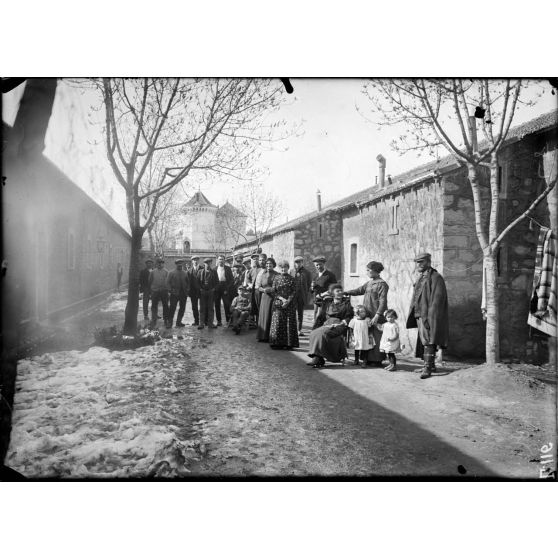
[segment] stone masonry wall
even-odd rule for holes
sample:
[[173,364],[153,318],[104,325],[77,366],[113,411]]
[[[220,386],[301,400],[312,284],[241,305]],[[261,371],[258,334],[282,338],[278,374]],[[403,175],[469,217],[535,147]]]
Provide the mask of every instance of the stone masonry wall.
[[261,247],[263,252],[269,257],[273,257],[278,262],[281,260],[286,260],[290,263],[291,267],[293,266],[294,252],[294,239],[295,235],[294,231],[285,231],[274,236],[270,239],[262,242]]
[[[404,354],[414,352],[417,329],[407,330],[405,324],[411,301],[414,283],[416,279],[414,258],[417,253],[427,251],[433,255],[433,266],[443,274],[443,192],[441,186],[435,182],[405,191],[358,210],[345,214],[343,225],[343,239],[344,247],[343,276],[345,289],[352,289],[367,282],[366,265],[371,260],[381,261],[385,268],[382,277],[389,283],[388,307],[397,311],[402,343],[405,345]],[[350,274],[350,247],[351,243],[357,243],[357,274]],[[397,229],[391,230],[391,222],[394,203],[397,207]],[[353,297],[353,304],[361,303],[361,297]]]
[[461,357],[482,357],[484,353],[485,325],[481,310],[483,266],[482,259],[482,251],[476,235],[472,194],[464,169],[442,179],[444,202],[443,240],[444,276],[448,292],[451,353]]
[[[525,219],[510,232],[504,241],[501,260],[501,273],[499,287],[500,319],[500,340],[502,356],[540,363],[548,360],[548,337],[544,334],[526,324],[533,284],[534,268],[537,242],[540,228],[537,224]],[[542,163],[542,157],[536,155],[548,150],[549,142],[553,142],[554,153],[556,154],[556,135],[553,139],[547,135],[531,136],[507,147],[501,157],[501,164],[504,170],[504,179],[507,183],[507,191],[502,202],[502,215],[504,220],[500,228],[520,215],[536,197],[546,185]],[[551,226],[549,207],[545,199],[538,207],[534,218],[542,225]]]
[[[314,269],[313,258],[319,255],[324,255],[327,259],[327,267],[335,273],[338,279],[341,279],[342,245],[342,224],[340,215],[335,212],[325,212],[321,216],[305,221],[295,229],[277,233],[270,238],[265,240],[261,244],[261,250],[269,256],[273,255],[276,260],[285,259],[292,265],[295,257],[301,254],[304,258],[304,266],[313,273]],[[242,251],[247,252],[256,250],[256,243],[249,243],[239,247]]]
[[[327,260],[326,266],[335,274],[338,280],[342,280],[342,236],[343,232],[341,219],[339,214],[335,212],[326,212],[321,216],[306,222],[297,229],[294,241],[294,256],[300,255],[304,257],[304,266],[314,273],[314,265],[312,261],[314,257],[321,255],[325,256]],[[322,225],[320,237],[320,224]]]
[[[465,357],[483,357],[485,352],[485,325],[481,311],[482,287],[482,254],[474,226],[474,211],[471,191],[465,172],[461,171],[453,174],[444,180],[444,269],[450,305],[450,332],[452,353]],[[499,258],[498,295],[500,314],[500,345],[502,358],[540,362],[547,360],[547,337],[526,325],[532,288],[535,258],[539,227],[525,219],[509,233],[502,245]],[[538,135],[525,138],[506,147],[500,154],[501,178],[501,195],[499,219],[499,231],[525,210],[546,184],[538,173],[543,162],[535,154],[543,151],[548,136]],[[547,201],[539,206],[535,216],[538,222],[546,226],[551,225]],[[487,207],[487,199],[482,206]]]

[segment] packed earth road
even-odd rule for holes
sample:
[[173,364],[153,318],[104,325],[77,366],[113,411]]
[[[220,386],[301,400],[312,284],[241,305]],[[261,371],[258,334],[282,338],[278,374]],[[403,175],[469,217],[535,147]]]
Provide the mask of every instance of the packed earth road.
[[[117,294],[103,308],[63,324],[68,336],[56,336],[38,353],[20,361],[11,442],[6,464],[28,477],[197,476],[391,476],[512,477],[539,478],[540,447],[555,439],[555,388],[532,380],[503,365],[495,370],[446,362],[433,377],[422,381],[414,371],[419,362],[413,358],[401,358],[396,372],[352,366],[351,361],[317,370],[307,366],[306,350],[311,314],[309,310],[300,349],[293,351],[274,351],[265,343],[256,343],[254,330],[243,330],[240,336],[225,328],[199,330],[193,327],[160,331],[168,337],[155,345],[127,351],[111,351],[97,347],[90,348],[94,328],[121,323],[126,296]],[[193,323],[189,307],[184,322]]]

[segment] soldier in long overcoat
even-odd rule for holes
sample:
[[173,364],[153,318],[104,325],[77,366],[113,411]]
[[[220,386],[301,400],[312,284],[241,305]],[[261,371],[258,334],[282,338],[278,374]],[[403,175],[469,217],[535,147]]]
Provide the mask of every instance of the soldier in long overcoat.
[[436,370],[435,365],[436,352],[438,348],[447,348],[449,333],[449,319],[447,291],[444,279],[431,265],[431,255],[427,253],[420,253],[415,259],[417,270],[420,275],[414,286],[413,298],[411,302],[411,306],[406,325],[407,329],[418,328],[418,334],[416,352],[416,356],[424,359],[424,366],[420,369],[422,379],[428,378]]

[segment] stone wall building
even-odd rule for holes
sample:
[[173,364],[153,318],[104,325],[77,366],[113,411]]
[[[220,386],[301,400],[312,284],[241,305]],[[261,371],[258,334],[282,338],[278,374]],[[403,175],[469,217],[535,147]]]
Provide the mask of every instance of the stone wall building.
[[220,207],[211,203],[205,195],[199,190],[184,204],[182,211],[183,217],[176,233],[174,246],[168,247],[173,253],[192,254],[202,254],[213,255],[220,252],[227,253],[237,244],[239,234],[245,235],[246,229],[246,216],[228,201]]
[[321,196],[318,191],[317,210],[269,230],[266,234],[261,237],[259,246],[257,240],[238,245],[238,250],[248,254],[259,250],[276,259],[285,259],[292,263],[296,256],[304,256],[304,264],[307,269],[315,269],[311,259],[317,255],[323,255],[327,257],[327,267],[336,274],[339,279],[342,275],[342,217],[336,203],[321,209]]
[[[413,352],[416,341],[416,330],[406,330],[404,326],[415,279],[415,253],[427,251],[433,255],[433,264],[445,277],[449,296],[450,318],[450,340],[449,353],[462,358],[484,356],[485,324],[481,310],[483,275],[482,254],[475,230],[473,200],[465,169],[453,157],[449,156],[393,177],[389,176],[375,185],[271,230],[260,245],[266,254],[292,261],[295,255],[303,255],[308,266],[315,255],[323,253],[328,259],[328,265],[349,290],[367,281],[365,269],[368,260],[379,260],[386,266],[382,276],[390,286],[388,305],[398,312],[405,352]],[[501,354],[505,357],[538,361],[545,360],[547,352],[547,337],[526,325],[532,286],[536,246],[540,224],[556,230],[555,213],[556,189],[553,195],[539,205],[533,220],[524,220],[506,238],[500,251],[498,284],[501,318]],[[499,177],[501,190],[500,229],[524,211],[546,185],[556,168],[556,137],[558,110],[511,129],[500,157]],[[247,252],[257,247],[253,243],[242,246]],[[379,157],[380,166],[385,165],[385,159]],[[379,177],[385,176],[380,168]],[[488,186],[486,175],[483,183]],[[483,191],[489,195],[489,187]]]

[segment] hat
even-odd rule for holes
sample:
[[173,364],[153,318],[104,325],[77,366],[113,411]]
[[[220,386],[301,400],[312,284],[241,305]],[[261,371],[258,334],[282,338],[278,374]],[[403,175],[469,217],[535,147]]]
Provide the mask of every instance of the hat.
[[431,254],[429,253],[424,252],[417,255],[414,259],[415,262],[421,261],[427,259],[431,259]]
[[250,259],[254,260],[258,260],[259,256],[257,253],[255,253],[250,256]]
[[154,263],[153,259],[149,258],[145,260],[145,263]]
[[163,263],[166,261],[162,258],[160,257],[156,259],[157,263]]
[[323,256],[317,256],[311,261],[319,263],[324,263],[326,262],[326,258]]
[[377,272],[378,273],[382,273],[380,272],[384,270],[384,267],[382,263],[375,261],[371,261],[366,265],[367,269],[369,269]]
[[249,290],[248,286],[244,285],[240,285],[238,288],[238,291],[245,291]]
[[177,259],[176,261],[175,259],[175,264],[178,265],[184,264],[184,260],[182,259]]
[[208,258],[210,257],[204,259],[204,263],[211,263],[213,260],[213,258]]
[[266,254],[262,252],[262,253],[259,254],[260,259],[262,257],[267,259],[267,255]]
[[191,256],[191,260],[194,261],[192,260],[197,260],[195,261],[199,260],[199,256]]
[[304,261],[304,258],[302,256],[298,256],[294,258],[294,262],[299,262]]
[[235,253],[234,252],[233,256],[235,259],[239,258],[243,258],[243,254],[239,252]]
[[329,286],[329,292],[332,293],[334,289],[343,289],[342,285],[339,283],[334,283]]
[[244,269],[244,265],[240,263],[236,263],[232,266],[235,268]]

